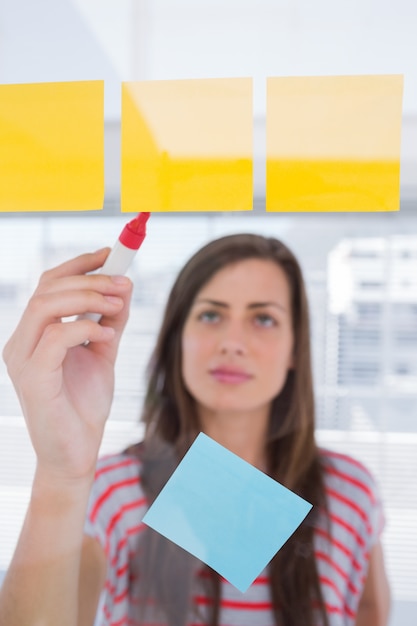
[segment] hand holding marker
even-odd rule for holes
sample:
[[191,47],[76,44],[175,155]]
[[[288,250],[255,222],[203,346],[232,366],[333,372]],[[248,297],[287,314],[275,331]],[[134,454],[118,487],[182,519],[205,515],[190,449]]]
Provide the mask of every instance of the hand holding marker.
[[[150,212],[142,212],[125,226],[100,271],[100,273],[111,275],[124,275],[129,267],[141,245],[146,235],[146,223],[150,216]],[[98,322],[102,315],[95,313],[88,313],[80,316],[78,319],[89,319]]]

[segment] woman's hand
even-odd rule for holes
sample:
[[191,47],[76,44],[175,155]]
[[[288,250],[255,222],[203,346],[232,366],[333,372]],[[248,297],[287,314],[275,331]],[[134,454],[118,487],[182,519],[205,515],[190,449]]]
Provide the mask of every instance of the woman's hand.
[[[127,278],[88,273],[102,266],[109,252],[106,248],[93,254],[84,254],[44,273],[16,329],[4,349],[3,356],[20,401],[37,458],[39,471],[49,479],[75,481],[91,476],[94,469],[105,423],[109,413],[114,389],[114,365],[121,335],[127,321],[131,291],[131,281]],[[103,315],[99,324],[86,318],[63,322],[62,319],[92,311]]]

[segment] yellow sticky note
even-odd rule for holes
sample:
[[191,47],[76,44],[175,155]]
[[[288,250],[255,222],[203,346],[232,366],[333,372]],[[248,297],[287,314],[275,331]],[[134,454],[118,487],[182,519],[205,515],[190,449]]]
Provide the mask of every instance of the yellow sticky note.
[[244,78],[213,79],[129,82],[122,84],[121,205],[123,212],[152,211],[240,211],[252,209],[253,197],[252,153],[253,149],[252,110],[252,80]]
[[104,196],[104,81],[71,82],[0,85],[0,211],[70,211],[102,209]]
[[403,78],[397,75],[374,75],[376,76],[299,77],[269,78],[267,82],[267,150],[266,211],[354,212],[393,211],[399,210],[401,130]]

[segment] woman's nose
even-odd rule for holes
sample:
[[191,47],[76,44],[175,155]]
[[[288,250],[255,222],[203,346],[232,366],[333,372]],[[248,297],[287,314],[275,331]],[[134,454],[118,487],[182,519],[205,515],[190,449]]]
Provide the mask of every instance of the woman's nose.
[[221,338],[219,343],[219,347],[221,354],[229,354],[242,355],[247,352],[247,348],[245,334],[243,329],[238,325],[234,325],[230,324],[224,332]]

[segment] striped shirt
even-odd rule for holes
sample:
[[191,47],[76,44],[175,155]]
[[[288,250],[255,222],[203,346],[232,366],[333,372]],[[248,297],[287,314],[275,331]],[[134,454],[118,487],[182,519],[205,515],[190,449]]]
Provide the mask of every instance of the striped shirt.
[[[346,455],[322,449],[325,466],[325,487],[328,500],[328,516],[321,515],[315,531],[315,553],[324,600],[331,626],[353,626],[366,574],[371,547],[377,542],[383,527],[382,508],[372,476],[361,463]],[[136,623],[129,618],[134,600],[130,593],[132,572],[130,566],[135,557],[140,536],[145,527],[141,521],[147,509],[147,502],[140,481],[140,461],[135,457],[115,453],[99,460],[89,503],[85,529],[87,534],[98,539],[106,553],[108,565],[107,578],[101,597],[95,626],[131,626]],[[244,594],[239,591],[226,581],[222,579],[220,626],[274,626],[267,567]],[[190,613],[189,626],[203,625],[208,600],[197,580],[193,609]]]

